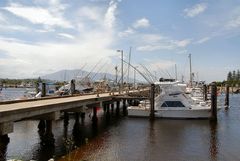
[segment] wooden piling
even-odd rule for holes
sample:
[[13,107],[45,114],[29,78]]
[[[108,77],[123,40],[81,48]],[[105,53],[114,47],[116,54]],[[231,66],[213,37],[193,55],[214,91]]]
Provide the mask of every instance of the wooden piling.
[[92,121],[95,122],[97,121],[97,107],[95,105],[93,108],[93,114]]
[[217,88],[216,83],[212,83],[211,88],[211,120],[213,121],[217,121]]
[[226,85],[226,89],[225,98],[225,109],[228,109],[229,107],[229,85]]
[[207,93],[208,93],[207,89],[207,85],[205,83],[203,86],[203,95],[204,101],[207,101],[208,97],[207,99]]
[[127,110],[126,99],[123,99],[123,114],[126,115],[127,115]]
[[85,112],[81,112],[80,118],[81,116],[81,122],[84,123],[85,117]]
[[45,120],[40,120],[38,126],[39,131],[44,131],[45,133],[46,124]]
[[70,83],[70,93],[71,95],[75,94],[75,80],[72,79]]
[[46,95],[46,83],[43,82],[42,85],[42,92],[41,97],[45,97]]
[[155,113],[154,115],[155,109],[155,84],[151,84],[150,101],[151,108],[150,109],[150,119],[152,119],[152,121],[155,117]]
[[46,120],[46,129],[44,137],[44,140],[43,140],[46,146],[47,145],[52,145],[53,146],[55,141],[54,136],[52,130],[52,120]]
[[116,104],[116,115],[119,115],[120,109],[120,101],[117,101]]
[[64,126],[67,126],[69,123],[69,116],[68,112],[64,112]]
[[114,110],[114,102],[112,102],[111,105],[111,111],[113,114]]

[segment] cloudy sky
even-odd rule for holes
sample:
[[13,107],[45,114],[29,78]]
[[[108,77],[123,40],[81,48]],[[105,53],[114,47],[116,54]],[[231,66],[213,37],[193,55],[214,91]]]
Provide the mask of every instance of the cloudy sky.
[[120,53],[116,52],[117,48],[123,50],[125,59],[128,59],[129,49],[132,46],[132,64],[140,66],[142,64],[159,77],[166,77],[170,75],[174,78],[174,67],[177,63],[178,77],[184,76],[187,80],[189,73],[188,54],[192,53],[193,70],[199,79],[209,81],[226,79],[226,75],[229,70],[240,69],[240,0],[234,0],[203,1],[193,0],[172,0],[170,1],[160,0],[52,0],[0,0],[0,78],[16,78],[35,77],[60,70],[65,69],[78,69],[84,67],[85,70],[90,70],[96,63],[101,64],[97,67],[102,72],[114,72],[114,66],[120,65]]

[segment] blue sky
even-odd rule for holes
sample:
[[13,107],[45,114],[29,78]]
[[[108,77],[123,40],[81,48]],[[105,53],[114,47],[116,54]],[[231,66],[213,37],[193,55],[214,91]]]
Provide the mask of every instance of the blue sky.
[[16,78],[35,77],[63,69],[76,69],[80,68],[86,63],[85,70],[90,70],[96,63],[100,62],[99,68],[101,67],[100,71],[114,73],[114,66],[120,65],[120,53],[115,52],[118,48],[124,50],[125,59],[127,59],[130,46],[132,47],[132,64],[140,68],[140,64],[142,64],[159,77],[167,77],[168,73],[174,77],[174,67],[177,63],[179,78],[183,75],[186,80],[189,79],[188,54],[192,53],[193,70],[198,79],[210,81],[225,79],[228,71],[238,69],[240,69],[240,60],[239,56],[240,48],[240,0],[199,1],[195,0],[185,0],[181,1],[175,0],[168,1],[162,0],[51,0],[1,0],[0,6],[0,77],[5,78]]

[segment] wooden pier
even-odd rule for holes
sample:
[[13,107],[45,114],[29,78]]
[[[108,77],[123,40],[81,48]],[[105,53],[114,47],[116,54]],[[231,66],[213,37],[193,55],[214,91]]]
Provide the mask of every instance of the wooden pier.
[[[14,131],[14,122],[23,120],[28,119],[35,119],[40,120],[38,128],[45,128],[51,131],[51,121],[60,119],[61,113],[64,113],[64,117],[68,118],[68,112],[85,113],[86,109],[93,109],[93,120],[96,120],[97,114],[96,107],[104,107],[105,105],[109,105],[117,102],[117,106],[118,106],[116,110],[119,112],[119,107],[120,101],[123,101],[123,106],[126,106],[126,100],[131,100],[139,98],[142,93],[149,93],[149,88],[145,88],[140,90],[125,91],[120,94],[117,92],[106,93],[98,94],[94,94],[77,96],[59,97],[47,98],[23,100],[0,102],[0,138],[6,138],[6,136]],[[124,109],[127,107],[123,107]],[[67,121],[64,122],[67,123]]]

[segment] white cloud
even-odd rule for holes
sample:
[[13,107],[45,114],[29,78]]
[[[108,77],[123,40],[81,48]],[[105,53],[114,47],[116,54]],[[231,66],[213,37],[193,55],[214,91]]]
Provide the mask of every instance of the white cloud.
[[133,29],[129,27],[128,29],[124,31],[119,33],[118,36],[121,37],[126,37],[130,35],[135,33],[135,29],[134,31]]
[[[30,77],[36,77],[55,71],[63,69],[76,69],[82,66],[80,65],[86,63],[88,67],[85,70],[89,70],[101,59],[110,63],[111,63],[112,57],[116,55],[116,50],[112,50],[111,47],[116,39],[114,38],[115,32],[114,26],[116,19],[117,2],[111,1],[107,9],[102,8],[93,12],[99,16],[88,14],[90,18],[98,23],[89,28],[88,22],[79,22],[78,24],[83,30],[75,35],[71,35],[65,31],[56,29],[50,31],[48,27],[42,29],[40,28],[36,29],[32,28],[35,32],[45,32],[54,31],[50,34],[55,34],[58,36],[64,37],[72,40],[70,44],[68,40],[65,42],[54,42],[54,37],[52,40],[43,42],[39,41],[36,43],[34,42],[30,44],[24,41],[13,38],[0,38],[0,43],[1,49],[7,52],[11,56],[3,61],[0,60],[0,73],[1,77],[17,78]],[[52,26],[60,25],[62,23],[52,24],[47,20],[42,19],[32,20],[33,16],[29,18],[23,17],[32,21],[41,23],[51,27]],[[30,11],[24,7],[18,5],[16,6],[11,6],[8,9],[24,8],[24,13],[29,12],[33,9],[38,9],[38,7],[28,7]],[[53,12],[46,12],[48,17]],[[23,16],[21,12],[17,14]],[[77,25],[78,20],[74,21]],[[36,14],[39,10],[35,10]],[[40,13],[40,16],[45,15]],[[42,12],[48,11],[46,9]],[[12,75],[13,72],[17,74]],[[54,16],[59,17],[54,14]],[[49,17],[54,18],[56,17]]]
[[118,3],[113,0],[111,0],[109,4],[108,10],[107,11],[105,15],[104,22],[105,26],[108,28],[112,28],[114,26],[116,18],[115,16],[116,12],[117,6]]
[[161,44],[157,45],[159,44],[155,44],[153,45],[148,45],[138,46],[136,49],[139,51],[150,51],[163,50],[161,49],[171,50],[175,48],[170,44],[169,45],[165,44]]
[[190,39],[176,40],[163,36],[156,34],[144,34],[137,38],[142,40],[140,44],[138,45],[137,50],[140,51],[148,51],[165,50],[175,50],[184,48],[190,44],[191,42],[191,40]]
[[185,10],[183,11],[186,17],[194,17],[205,11],[207,8],[207,4],[205,3],[199,3],[201,4],[197,4],[195,5],[190,8],[183,9]]
[[5,22],[6,20],[2,13],[0,13],[0,22]]
[[206,42],[212,38],[209,37],[205,37],[201,39],[196,42],[196,44],[201,44],[205,42]]
[[226,26],[228,28],[236,28],[240,27],[240,15],[236,17],[229,21]]
[[73,39],[74,39],[76,38],[72,35],[65,33],[59,33],[58,35],[64,38]]
[[150,26],[150,23],[148,19],[144,18],[137,20],[133,25],[134,28],[146,28]]
[[177,46],[180,47],[185,47],[191,43],[191,40],[189,39],[183,39],[185,40],[175,41],[174,41]]
[[34,24],[40,24],[52,27],[57,26],[65,28],[72,28],[72,27],[71,23],[64,19],[58,11],[56,10],[52,12],[51,13],[48,9],[40,8],[42,7],[25,6],[18,4],[13,3],[9,5],[11,6],[5,7],[3,8],[17,16],[25,19],[29,21]]

